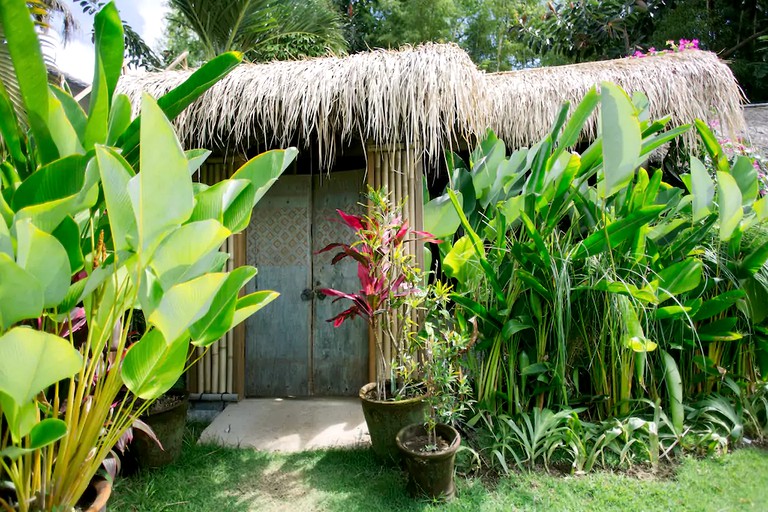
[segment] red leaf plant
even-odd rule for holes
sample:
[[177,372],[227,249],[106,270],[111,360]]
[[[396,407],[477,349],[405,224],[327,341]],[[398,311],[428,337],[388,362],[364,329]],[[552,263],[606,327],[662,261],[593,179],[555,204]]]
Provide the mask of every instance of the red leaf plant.
[[[367,198],[369,202],[367,215],[359,216],[337,210],[343,222],[355,232],[355,240],[352,244],[336,243],[331,244],[317,252],[339,251],[332,259],[333,265],[348,257],[357,261],[360,291],[353,293],[327,288],[320,290],[326,295],[335,297],[334,301],[347,300],[351,302],[350,307],[328,320],[338,327],[347,320],[362,317],[368,324],[370,332],[374,333],[377,358],[377,400],[403,398],[409,383],[411,355],[409,351],[410,342],[418,330],[415,313],[424,297],[424,273],[416,266],[414,254],[407,249],[408,242],[438,242],[431,234],[410,229],[409,222],[402,216],[403,204],[392,205],[385,191],[368,188]],[[391,361],[386,361],[384,343],[391,343],[393,356]],[[388,374],[390,386],[387,394],[386,378]]]

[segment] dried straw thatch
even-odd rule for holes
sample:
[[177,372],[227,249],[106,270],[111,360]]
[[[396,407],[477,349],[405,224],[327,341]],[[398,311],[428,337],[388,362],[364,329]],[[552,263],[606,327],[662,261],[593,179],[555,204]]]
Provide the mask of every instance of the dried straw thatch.
[[[594,85],[604,81],[616,83],[629,94],[640,91],[648,97],[650,118],[655,120],[670,114],[672,126],[689,123],[698,118],[710,121],[718,121],[722,130],[731,135],[745,133],[745,125],[741,105],[743,94],[728,66],[713,53],[704,51],[686,51],[641,58],[629,58],[562,66],[490,74],[486,78],[491,94],[491,114],[488,124],[503,140],[514,147],[535,143],[548,133],[562,103],[569,100],[574,107]],[[596,116],[585,128],[587,138],[593,138],[597,129]],[[690,131],[686,142],[694,143],[695,133]]]
[[[264,64],[246,64],[239,66],[178,117],[176,124],[181,139],[186,143],[209,147],[246,147],[255,138],[281,147],[298,140],[304,144],[315,139],[320,150],[321,163],[325,168],[333,161],[337,143],[344,143],[356,138],[379,145],[401,143],[437,155],[444,141],[479,133],[485,128],[478,123],[486,101],[482,93],[484,77],[464,52],[454,45],[429,44],[399,51],[378,50],[342,58],[334,57]],[[156,97],[181,83],[191,71],[126,75],[121,80],[119,88],[135,100],[143,89]]]
[[[378,50],[340,58],[334,57],[265,64],[244,64],[235,69],[176,119],[176,126],[185,145],[240,150],[260,140],[267,146],[314,145],[319,149],[321,167],[330,168],[339,145],[356,139],[383,146],[401,144],[435,157],[447,143],[480,135],[490,126],[511,146],[529,145],[540,139],[550,128],[561,103],[569,99],[575,105],[593,85],[605,80],[617,83],[629,92],[643,91],[651,102],[651,118],[671,114],[673,125],[691,122],[696,118],[717,119],[728,133],[743,133],[742,94],[729,68],[711,52],[691,51],[639,59],[628,59],[491,74],[480,72],[465,53],[456,45],[429,44],[397,51]],[[158,97],[183,81],[192,71],[171,71],[159,73],[133,74],[122,78],[118,89],[132,97],[134,107],[142,89]],[[595,134],[595,122],[587,127],[587,137]]]

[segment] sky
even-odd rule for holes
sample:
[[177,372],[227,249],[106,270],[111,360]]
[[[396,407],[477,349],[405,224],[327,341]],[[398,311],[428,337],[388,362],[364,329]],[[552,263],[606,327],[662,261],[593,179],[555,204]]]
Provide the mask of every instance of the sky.
[[[70,0],[69,4],[80,25],[79,29],[72,39],[64,46],[59,42],[56,54],[56,61],[59,68],[66,73],[88,84],[92,81],[94,62],[94,47],[91,41],[91,32],[94,18],[83,13],[79,5]],[[164,31],[164,18],[168,10],[165,0],[115,0],[116,5],[123,19],[138,33],[151,48],[157,49]]]

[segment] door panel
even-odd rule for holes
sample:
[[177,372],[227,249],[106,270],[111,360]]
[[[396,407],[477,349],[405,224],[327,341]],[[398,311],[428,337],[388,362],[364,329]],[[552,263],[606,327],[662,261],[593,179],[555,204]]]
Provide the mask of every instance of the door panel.
[[249,396],[305,396],[311,393],[309,378],[311,326],[311,300],[302,300],[302,289],[311,288],[311,228],[310,223],[311,201],[311,182],[309,176],[284,176],[279,179],[255,207],[247,234],[247,263],[257,267],[259,272],[250,286],[250,291],[257,289],[270,289],[280,292],[280,297],[246,321],[245,393]]
[[[314,300],[313,337],[313,394],[321,396],[355,396],[362,385],[368,382],[368,347],[367,324],[362,318],[347,321],[336,329],[328,320],[351,305],[349,300],[336,301],[316,294]],[[364,181],[363,171],[335,172],[328,176],[315,176],[313,210],[313,283],[315,288],[332,288],[344,291],[358,291],[360,287],[356,262],[349,257],[332,266],[331,261],[336,251],[317,254],[319,250],[334,242],[350,243],[354,240],[352,230],[342,223],[336,209],[360,215],[365,211],[360,204]]]

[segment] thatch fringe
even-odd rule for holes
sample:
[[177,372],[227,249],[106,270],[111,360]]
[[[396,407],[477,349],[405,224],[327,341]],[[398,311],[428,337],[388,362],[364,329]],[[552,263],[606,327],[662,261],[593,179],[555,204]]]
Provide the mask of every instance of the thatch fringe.
[[[547,135],[563,101],[570,101],[572,110],[592,87],[604,81],[615,83],[624,89],[630,96],[638,90],[648,97],[650,119],[658,119],[667,115],[671,116],[670,126],[692,123],[697,118],[711,122],[718,121],[722,131],[732,137],[746,132],[741,104],[745,97],[728,66],[711,52],[693,50],[641,58],[630,58],[491,74],[487,76],[492,104],[488,124],[505,142],[513,147],[533,144]],[[593,139],[598,128],[596,113],[585,127],[584,138]],[[696,145],[696,134],[692,129],[684,136],[688,144]]]
[[[447,143],[481,136],[489,126],[511,147],[533,144],[548,132],[563,100],[577,104],[591,87],[603,81],[615,82],[628,92],[643,91],[649,99],[652,119],[670,114],[673,126],[691,122],[696,118],[719,121],[726,134],[744,134],[744,122],[741,106],[744,97],[728,67],[711,52],[689,51],[638,59],[632,58],[583,64],[488,74],[479,71],[464,52],[456,45],[428,44],[396,51],[380,50],[348,56],[239,66],[178,117],[175,123],[184,145],[226,149],[232,151],[242,150],[257,141],[273,148],[295,143],[305,147],[317,145],[321,168],[330,169],[339,147],[356,139],[384,147],[401,143],[429,157],[439,156]],[[120,79],[119,90],[130,95],[136,109],[142,89],[157,97],[182,82],[192,71],[174,71],[158,73],[130,74]],[[586,128],[585,137],[594,136],[596,125],[595,117]]]

